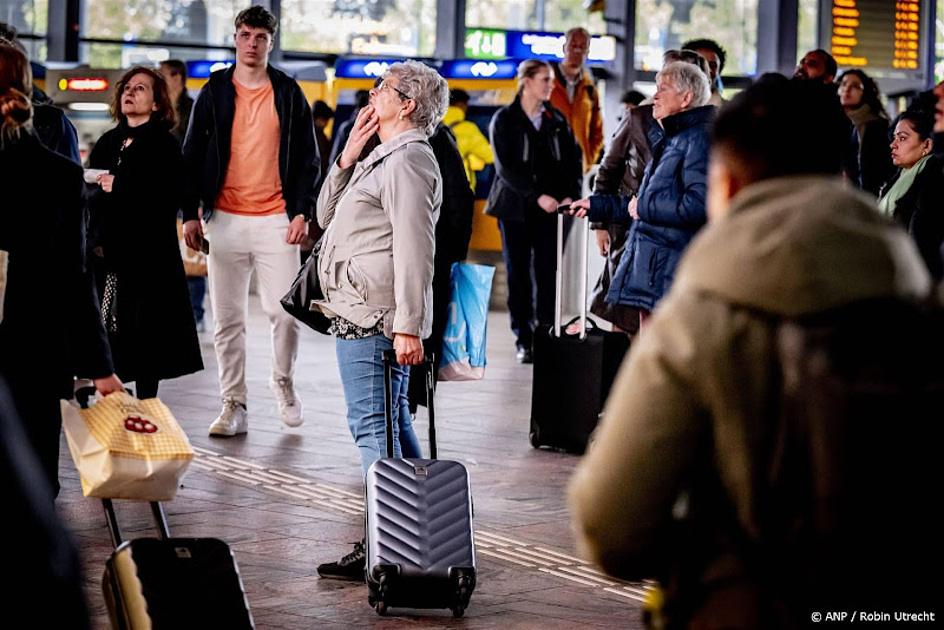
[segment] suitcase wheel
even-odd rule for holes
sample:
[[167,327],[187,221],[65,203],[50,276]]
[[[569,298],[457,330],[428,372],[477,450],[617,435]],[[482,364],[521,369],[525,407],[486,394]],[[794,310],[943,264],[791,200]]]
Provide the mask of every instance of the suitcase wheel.
[[539,438],[539,435],[537,431],[531,431],[529,434],[529,442],[533,448],[539,448],[541,445]]
[[474,585],[474,577],[467,574],[461,574],[457,580],[456,605],[450,608],[455,618],[460,618],[464,616],[464,612],[470,601]]
[[376,590],[371,587],[368,594],[368,603],[374,608],[378,615],[385,616],[388,610],[388,606],[384,599],[389,589],[388,576],[387,572],[381,572],[379,576],[378,582]]

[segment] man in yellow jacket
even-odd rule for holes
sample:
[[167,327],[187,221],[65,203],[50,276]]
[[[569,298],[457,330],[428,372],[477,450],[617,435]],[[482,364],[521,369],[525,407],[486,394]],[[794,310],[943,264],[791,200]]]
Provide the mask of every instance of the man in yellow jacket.
[[585,174],[596,162],[604,145],[603,125],[598,92],[590,74],[584,67],[589,53],[591,37],[586,29],[579,27],[568,30],[565,36],[564,59],[558,64],[554,64],[555,80],[550,99],[551,104],[562,113],[567,120],[583,153],[583,167]]
[[475,173],[484,169],[486,165],[494,163],[494,158],[489,141],[474,122],[466,120],[466,115],[470,99],[470,95],[466,91],[459,89],[452,89],[450,93],[450,100],[448,109],[442,122],[452,130],[456,139],[457,145],[463,161],[467,178],[472,189],[475,190],[476,178]]

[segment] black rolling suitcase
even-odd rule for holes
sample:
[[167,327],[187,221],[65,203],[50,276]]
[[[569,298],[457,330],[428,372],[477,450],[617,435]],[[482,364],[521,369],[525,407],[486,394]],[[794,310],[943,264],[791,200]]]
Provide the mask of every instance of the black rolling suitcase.
[[392,351],[384,354],[384,373],[387,458],[377,460],[368,470],[366,478],[366,578],[369,602],[381,616],[391,607],[428,608],[449,608],[457,618],[463,615],[476,584],[476,571],[472,524],[472,505],[468,471],[460,462],[436,459],[436,449],[433,400],[432,359],[427,360],[426,381],[431,459],[393,459],[391,371],[396,358]]
[[[584,452],[591,434],[596,426],[613,381],[629,345],[628,337],[623,333],[601,331],[593,321],[588,319],[586,301],[589,247],[585,236],[581,267],[581,315],[565,325],[561,325],[563,272],[562,265],[563,215],[558,214],[556,298],[554,327],[536,329],[533,345],[533,376],[530,433],[530,442],[533,447],[549,446],[577,453]],[[580,333],[572,335],[566,334],[566,327],[576,321],[580,321]]]
[[161,538],[140,538],[123,542],[111,499],[104,499],[103,503],[116,550],[107,561],[102,587],[112,626],[116,630],[135,630],[142,628],[173,630],[219,628],[238,630],[255,628],[233,553],[225,542],[211,538],[171,538],[161,504],[153,501],[151,505]]

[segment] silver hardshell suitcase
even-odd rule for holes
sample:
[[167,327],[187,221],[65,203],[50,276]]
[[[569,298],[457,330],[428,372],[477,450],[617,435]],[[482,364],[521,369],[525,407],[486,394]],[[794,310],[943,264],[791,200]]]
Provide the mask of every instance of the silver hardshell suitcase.
[[366,478],[366,533],[368,601],[381,616],[391,607],[428,608],[449,608],[457,618],[463,615],[476,584],[476,574],[472,522],[472,503],[468,472],[460,462],[436,459],[432,372],[433,360],[428,360],[426,370],[431,459],[393,459],[391,371],[396,358],[392,351],[384,355],[384,372],[387,457],[376,461],[368,470]]

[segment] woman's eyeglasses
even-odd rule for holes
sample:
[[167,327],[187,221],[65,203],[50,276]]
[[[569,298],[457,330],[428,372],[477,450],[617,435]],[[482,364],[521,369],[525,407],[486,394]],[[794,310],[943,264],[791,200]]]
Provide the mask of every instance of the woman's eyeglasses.
[[390,84],[385,80],[383,80],[377,85],[375,89],[379,92],[383,91],[388,88],[393,90],[404,100],[408,100],[413,98],[407,94],[396,87]]

